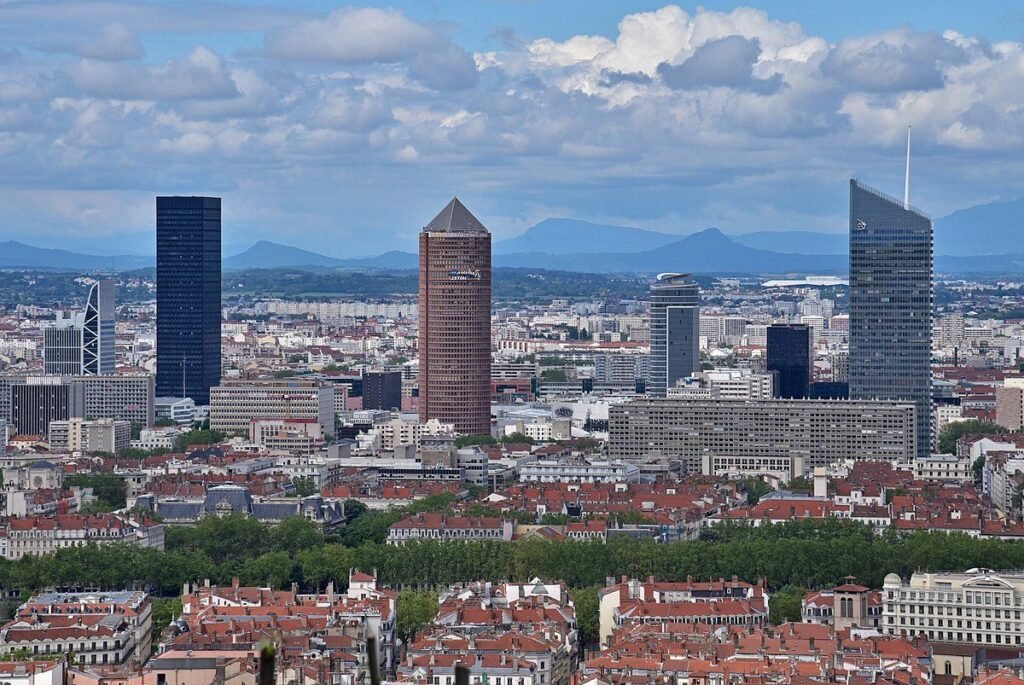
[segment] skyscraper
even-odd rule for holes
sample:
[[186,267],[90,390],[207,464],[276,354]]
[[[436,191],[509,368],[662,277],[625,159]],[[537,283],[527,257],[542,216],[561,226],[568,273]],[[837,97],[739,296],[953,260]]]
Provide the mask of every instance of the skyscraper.
[[810,328],[804,324],[772,324],[767,329],[767,370],[777,373],[775,389],[775,396],[786,399],[800,399],[808,397],[808,387],[810,376]]
[[651,289],[650,314],[650,355],[648,395],[660,397],[665,396],[668,388],[673,387],[678,380],[685,378],[700,368],[699,345],[699,324],[700,294],[698,286],[689,278],[689,274],[665,273],[659,274]]
[[419,410],[421,421],[434,419],[453,424],[458,432],[468,435],[490,435],[491,289],[491,235],[456,197],[421,231],[419,239]]
[[220,333],[221,319],[221,199],[213,197],[174,197],[157,197],[157,395],[190,397],[198,404],[209,405],[209,389],[219,383],[221,367]]
[[875,399],[911,401],[916,405],[917,454],[927,456],[931,445],[931,344],[933,297],[933,227],[930,218],[907,204],[851,179],[850,212],[850,343],[849,366],[850,400]]
[[115,371],[114,281],[105,278],[93,284],[88,294],[85,310],[70,317],[58,314],[55,325],[44,330],[44,369],[47,374],[82,375],[112,375]]
[[372,409],[381,410],[401,409],[402,399],[402,371],[387,371],[381,370],[379,371],[368,371],[363,373],[363,400],[362,404],[364,410]]

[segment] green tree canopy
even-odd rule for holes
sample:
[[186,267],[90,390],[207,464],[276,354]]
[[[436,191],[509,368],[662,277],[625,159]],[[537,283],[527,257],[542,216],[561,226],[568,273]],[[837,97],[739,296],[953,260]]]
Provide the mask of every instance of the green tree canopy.
[[973,420],[951,422],[945,425],[939,433],[938,452],[944,454],[955,454],[956,442],[962,437],[967,435],[999,434],[1009,432],[1005,428],[993,422]]

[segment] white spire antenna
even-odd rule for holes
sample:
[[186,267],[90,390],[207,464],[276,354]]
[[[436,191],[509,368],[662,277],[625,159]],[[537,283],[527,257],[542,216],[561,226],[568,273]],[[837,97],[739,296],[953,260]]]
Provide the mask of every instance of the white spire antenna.
[[909,187],[910,163],[911,126],[908,125],[907,130],[907,144],[906,161],[905,182],[904,199],[903,204],[905,210],[909,210]]

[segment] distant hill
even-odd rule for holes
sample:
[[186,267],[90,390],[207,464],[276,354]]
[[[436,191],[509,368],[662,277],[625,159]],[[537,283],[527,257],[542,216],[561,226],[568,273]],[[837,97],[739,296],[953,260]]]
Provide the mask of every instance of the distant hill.
[[741,244],[714,228],[704,230],[653,250],[631,253],[602,253],[557,255],[533,253],[494,256],[495,266],[512,266],[583,272],[610,273],[651,273],[668,271],[730,273],[782,273],[794,271],[813,273],[829,273],[845,271],[847,267],[846,256],[791,254],[753,248]]
[[548,218],[533,226],[517,237],[496,242],[493,247],[493,255],[540,253],[552,255],[630,252],[639,252],[653,249],[677,241],[681,236],[631,227],[599,224],[576,219],[558,218]]
[[942,255],[966,256],[973,255],[998,255],[1019,249],[1024,234],[1024,198],[1016,200],[979,205],[956,211],[935,221],[935,254]]
[[396,270],[418,268],[418,255],[402,251],[389,251],[375,257],[350,259],[342,260],[341,266],[347,267],[364,268],[391,269]]
[[746,246],[760,249],[797,254],[809,254],[844,255],[848,253],[849,241],[849,233],[828,233],[796,230],[792,231],[760,231],[744,234],[729,236],[735,241]]
[[223,259],[223,268],[234,270],[262,268],[281,268],[307,266],[330,267],[341,265],[341,260],[299,248],[266,241],[259,241],[243,252],[227,258]]
[[82,254],[60,249],[34,247],[17,241],[0,242],[0,268],[26,268],[64,270],[129,270],[154,266],[155,257],[132,255],[101,256]]

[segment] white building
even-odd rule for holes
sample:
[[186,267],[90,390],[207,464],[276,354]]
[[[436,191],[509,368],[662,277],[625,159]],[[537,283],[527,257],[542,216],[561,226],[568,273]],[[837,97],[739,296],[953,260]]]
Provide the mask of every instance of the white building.
[[88,420],[75,418],[66,420],[53,421],[49,422],[49,443],[51,450],[89,453],[100,452],[115,454],[130,446],[131,424],[127,421],[117,421],[110,419],[102,419]]
[[620,460],[589,460],[582,458],[571,458],[567,459],[538,459],[519,465],[519,477],[522,482],[569,483],[634,483],[640,481],[640,468],[634,464]]
[[193,399],[189,398],[171,397],[159,397],[155,399],[155,415],[157,420],[164,419],[168,419],[180,425],[191,426],[195,420],[196,416],[196,405]]

